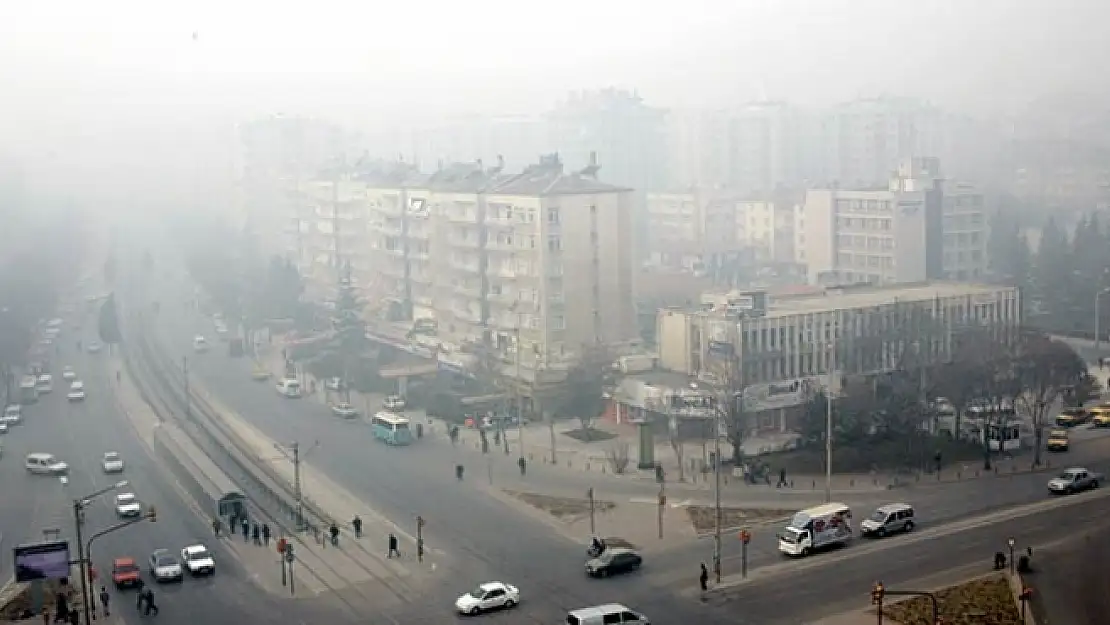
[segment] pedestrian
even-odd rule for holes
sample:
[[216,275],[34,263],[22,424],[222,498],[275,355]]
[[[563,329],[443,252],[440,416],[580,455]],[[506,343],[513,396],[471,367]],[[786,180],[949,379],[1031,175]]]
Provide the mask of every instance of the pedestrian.
[[140,580],[138,588],[136,603],[136,609],[141,611],[144,607],[146,600],[146,589],[144,584]]
[[154,616],[159,613],[159,609],[154,600],[154,592],[148,588],[145,591],[145,606],[144,615],[149,615],[153,612]]
[[261,545],[261,530],[260,526],[256,523],[254,523],[252,529],[252,538],[253,542],[257,545]]
[[42,613],[43,625],[50,625],[50,615],[48,610],[44,606]]
[[517,463],[522,477],[526,474],[526,460],[523,456],[519,457]]
[[388,551],[387,558],[392,558],[395,554],[399,559],[401,556],[398,549],[398,540],[394,534],[390,532],[388,539]]
[[65,622],[69,611],[68,601],[64,592],[58,592],[55,597],[55,610],[54,623],[61,623]]
[[271,531],[268,524],[263,524],[262,529],[262,534],[264,542],[264,545],[268,547],[269,542],[271,535]]
[[108,592],[103,585],[100,590],[99,596],[103,611],[106,618],[110,616],[109,604],[110,600],[110,596]]
[[362,531],[362,521],[360,517],[356,514],[352,520],[352,526],[354,530],[356,538],[360,538]]
[[339,532],[340,530],[333,520],[329,528],[329,532],[332,546],[338,546]]
[[239,518],[237,513],[232,512],[229,516],[229,522],[228,526],[229,530],[229,534],[233,536],[235,531],[239,524],[238,523]]
[[700,569],[699,581],[702,592],[708,591],[708,584],[709,574],[706,566],[704,562],[700,564]]
[[241,532],[245,542],[249,541],[250,525],[249,521],[245,517],[241,521]]
[[786,468],[780,468],[779,476],[779,480],[777,488],[781,488],[787,485],[786,476]]
[[214,534],[218,538],[220,535],[222,523],[218,517],[214,517],[212,522],[212,526]]

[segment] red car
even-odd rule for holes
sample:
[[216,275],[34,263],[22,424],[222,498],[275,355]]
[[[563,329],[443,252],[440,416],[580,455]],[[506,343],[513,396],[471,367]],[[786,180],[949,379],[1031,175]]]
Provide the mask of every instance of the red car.
[[125,557],[121,558],[117,558],[113,561],[112,580],[116,587],[120,589],[137,586],[141,581],[140,569],[133,558]]

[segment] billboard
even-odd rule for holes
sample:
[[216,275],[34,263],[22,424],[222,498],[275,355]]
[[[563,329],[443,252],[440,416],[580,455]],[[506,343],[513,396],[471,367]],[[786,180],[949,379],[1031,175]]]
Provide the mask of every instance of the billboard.
[[13,548],[16,582],[26,582],[44,579],[60,579],[70,577],[71,571],[69,548],[66,540],[23,545]]

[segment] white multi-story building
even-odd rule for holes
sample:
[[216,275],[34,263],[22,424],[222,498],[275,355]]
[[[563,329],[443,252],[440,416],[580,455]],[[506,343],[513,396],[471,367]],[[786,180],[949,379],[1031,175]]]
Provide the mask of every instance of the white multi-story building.
[[960,183],[946,184],[941,175],[939,161],[933,158],[910,158],[903,161],[884,189],[847,190],[843,189],[813,189],[807,192],[805,202],[795,218],[799,234],[795,242],[795,257],[798,263],[806,266],[809,280],[813,284],[878,283],[913,282],[934,279],[974,280],[983,277],[987,267],[986,247],[987,223],[982,195],[969,185]]
[[728,378],[740,383],[753,434],[795,429],[800,409],[817,389],[828,387],[836,394],[845,376],[869,376],[904,368],[913,359],[920,365],[948,361],[966,329],[986,327],[1017,329],[1020,325],[1020,295],[1017,288],[950,282],[931,282],[887,287],[858,286],[821,290],[815,293],[780,295],[764,292],[733,293],[725,298],[708,299],[713,308],[667,309],[658,312],[659,367],[715,385]]
[[455,352],[476,344],[491,346],[505,355],[519,352],[525,368],[544,368],[574,355],[583,344],[599,341],[612,345],[636,339],[630,190],[597,181],[597,165],[569,174],[554,154],[516,175],[474,164],[455,164],[428,176],[372,174],[364,176],[369,229],[379,280],[377,298],[389,304],[384,316],[400,323],[436,328],[435,339],[442,351]]

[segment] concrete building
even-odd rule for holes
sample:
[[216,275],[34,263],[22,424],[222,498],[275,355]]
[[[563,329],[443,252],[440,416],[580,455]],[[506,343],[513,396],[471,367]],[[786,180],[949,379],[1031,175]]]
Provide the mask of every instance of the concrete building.
[[740,380],[753,436],[793,430],[800,410],[815,390],[828,386],[836,394],[845,376],[871,376],[906,367],[907,358],[926,364],[951,359],[953,344],[964,329],[986,325],[1014,328],[1020,326],[1020,300],[1017,288],[950,282],[927,282],[889,287],[862,286],[822,289],[818,292],[776,295],[768,292],[734,293],[725,298],[712,298],[702,309],[672,309],[658,311],[658,367],[684,375],[702,384],[719,386],[727,379]]
[[432,341],[440,352],[460,353],[476,345],[488,345],[508,359],[519,350],[523,366],[532,369],[564,361],[589,342],[622,343],[636,339],[630,190],[596,180],[597,164],[568,174],[557,156],[551,155],[516,175],[503,172],[500,165],[487,168],[480,163],[450,165],[423,177],[413,171],[379,172],[364,177],[371,247],[376,255],[374,266],[381,275],[377,297],[386,304],[382,317],[408,329],[418,326],[427,329],[421,340]]
[[977,187],[969,183],[949,181],[944,185],[942,226],[943,238],[943,263],[944,277],[949,280],[972,281],[983,279],[989,270],[988,241],[990,221],[984,201],[984,195]]
[[825,113],[820,133],[820,149],[823,155],[820,179],[825,184],[841,188],[867,188],[885,185],[890,172],[896,168],[901,159],[921,154],[940,155],[945,153],[942,113],[937,108],[917,100],[901,98],[860,99],[842,104]]
[[366,203],[366,184],[346,171],[335,170],[334,174],[301,182],[295,192],[295,200],[288,219],[286,257],[293,260],[305,281],[309,294],[322,299],[331,299],[337,294],[340,277],[346,266],[350,264],[352,283],[362,291],[375,277]]

